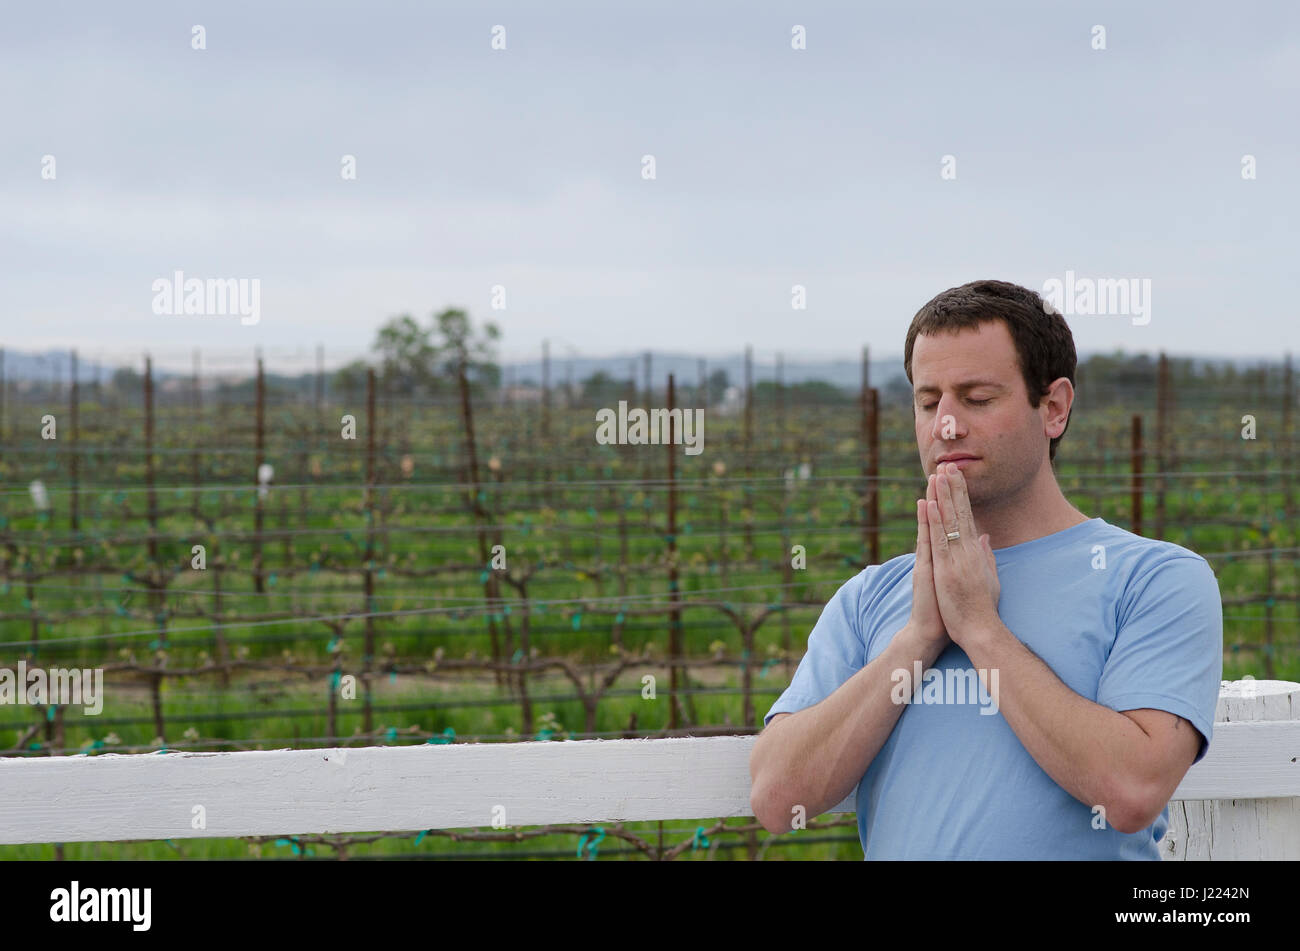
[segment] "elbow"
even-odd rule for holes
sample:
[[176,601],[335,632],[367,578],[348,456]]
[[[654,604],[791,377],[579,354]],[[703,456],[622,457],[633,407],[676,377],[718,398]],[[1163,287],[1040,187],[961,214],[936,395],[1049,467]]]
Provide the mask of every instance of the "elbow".
[[760,787],[754,784],[751,788],[749,800],[751,813],[763,828],[770,832],[767,806],[764,798],[760,793]]
[[1141,830],[1144,826],[1138,826],[1135,822],[1131,820],[1127,812],[1122,813],[1118,812],[1108,813],[1108,820],[1111,827],[1117,831],[1124,834],[1133,834]]
[[1130,783],[1110,798],[1113,805],[1107,808],[1108,821],[1113,828],[1124,834],[1135,834],[1147,829],[1156,821],[1166,806],[1169,798],[1163,794],[1163,790],[1140,783]]
[[1154,819],[1133,819],[1129,817],[1125,817],[1117,819],[1111,823],[1113,828],[1122,833],[1128,835],[1134,834],[1142,831],[1151,825]]
[[765,830],[773,832],[772,820],[773,812],[771,801],[770,784],[767,780],[770,770],[761,769],[761,753],[764,737],[761,734],[750,755],[749,768],[751,783],[749,799],[751,813]]
[[795,804],[803,800],[789,772],[790,766],[781,759],[779,748],[772,749],[772,733],[777,722],[788,718],[789,714],[780,714],[759,737],[751,751],[749,762],[751,785],[749,800],[752,814],[766,831],[773,835],[788,833],[804,826],[796,823],[796,818],[804,808]]
[[780,787],[780,782],[774,783],[771,769],[759,770],[754,769],[754,760],[751,756],[751,787],[749,799],[752,814],[767,832],[776,835],[789,831],[791,824],[780,795],[774,786]]
[[755,783],[751,789],[750,798],[750,805],[753,815],[766,831],[774,836],[790,831],[790,823],[788,817],[784,815],[780,803],[774,802],[774,798],[763,783]]
[[770,822],[772,813],[767,785],[755,774],[751,760],[751,786],[749,800],[751,813],[768,833],[773,831]]
[[1129,827],[1123,831],[1129,834],[1140,832],[1152,826],[1164,810],[1168,801],[1149,802],[1136,808],[1130,815]]

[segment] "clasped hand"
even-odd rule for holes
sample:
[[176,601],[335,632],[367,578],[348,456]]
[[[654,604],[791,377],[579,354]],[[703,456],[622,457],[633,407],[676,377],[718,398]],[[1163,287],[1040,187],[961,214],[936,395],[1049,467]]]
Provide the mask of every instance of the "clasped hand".
[[[960,646],[971,636],[988,630],[1000,621],[997,609],[1000,592],[996,561],[987,534],[977,534],[965,480],[958,466],[944,463],[930,476],[926,500],[917,500],[918,536],[914,588],[913,621],[937,620],[950,638]],[[927,575],[932,581],[932,604],[917,603],[918,598],[925,598],[924,586]],[[949,532],[957,532],[958,538],[948,538]],[[938,618],[933,618],[936,607]]]

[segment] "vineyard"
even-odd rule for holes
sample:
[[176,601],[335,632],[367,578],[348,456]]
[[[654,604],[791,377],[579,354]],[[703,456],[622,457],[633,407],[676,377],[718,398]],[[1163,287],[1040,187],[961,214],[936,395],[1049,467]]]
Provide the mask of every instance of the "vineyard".
[[[691,456],[679,445],[602,445],[596,438],[596,407],[557,387],[533,401],[464,387],[436,401],[391,391],[372,372],[353,390],[268,385],[260,359],[245,399],[199,385],[161,393],[146,365],[139,392],[79,387],[7,395],[0,425],[0,664],[104,670],[105,707],[94,717],[73,706],[0,706],[0,756],[40,756],[476,742],[533,742],[756,732],[802,656],[808,632],[835,589],[865,566],[914,549],[914,499],[924,492],[910,409],[868,386],[836,403],[805,405],[781,388],[745,386],[739,409],[706,406],[704,452]],[[1224,613],[1224,676],[1300,680],[1293,390],[1289,366],[1234,383],[1174,386],[1164,360],[1137,392],[1079,383],[1079,400],[1055,461],[1062,490],[1086,515],[1202,553],[1219,577]],[[393,834],[2,847],[0,857],[525,858],[862,858],[853,817],[825,818],[796,834],[772,838],[751,819],[672,827],[657,823],[499,831],[485,828]],[[705,407],[706,387],[666,378],[649,390],[628,379],[621,397],[634,406]]]

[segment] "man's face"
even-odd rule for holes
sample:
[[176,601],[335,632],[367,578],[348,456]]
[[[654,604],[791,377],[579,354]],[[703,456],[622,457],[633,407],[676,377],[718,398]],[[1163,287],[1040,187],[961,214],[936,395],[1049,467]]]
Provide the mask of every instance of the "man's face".
[[916,439],[925,476],[934,473],[941,462],[955,461],[967,482],[972,505],[1004,502],[1017,496],[1031,483],[1047,458],[1046,409],[1030,407],[1011,334],[1003,320],[981,322],[976,329],[930,336],[919,335],[914,342],[912,369]]

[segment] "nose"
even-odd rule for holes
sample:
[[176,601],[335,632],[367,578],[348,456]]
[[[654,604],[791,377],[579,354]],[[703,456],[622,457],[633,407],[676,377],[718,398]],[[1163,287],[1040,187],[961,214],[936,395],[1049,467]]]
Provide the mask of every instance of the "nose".
[[931,435],[931,439],[948,441],[962,438],[966,435],[966,431],[961,421],[956,399],[950,400],[945,393],[940,399],[935,408]]

